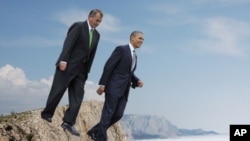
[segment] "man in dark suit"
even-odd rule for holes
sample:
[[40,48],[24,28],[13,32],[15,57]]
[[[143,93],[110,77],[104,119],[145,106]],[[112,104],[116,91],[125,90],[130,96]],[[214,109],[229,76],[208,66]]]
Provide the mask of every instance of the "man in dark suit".
[[79,136],[80,134],[76,130],[73,125],[74,125],[83,99],[84,93],[84,86],[91,68],[92,63],[94,59],[100,37],[100,35],[95,28],[101,23],[103,15],[102,11],[98,9],[94,9],[90,11],[87,21],[81,22],[76,22],[69,28],[66,39],[65,39],[62,51],[56,63],[56,69],[52,86],[47,101],[46,106],[41,114],[42,119],[52,123],[52,118],[54,114],[55,110],[61,99],[67,88],[68,89],[69,101],[69,106],[65,113],[63,118],[63,122],[61,126],[63,129],[67,130],[74,135]]
[[135,49],[140,48],[140,47],[144,40],[143,33],[139,31],[133,31],[130,36],[130,43],[126,45],[122,45],[115,48],[115,49],[106,63],[104,67],[103,73],[99,82],[99,87],[96,92],[101,95],[105,91],[105,100],[100,121],[100,122],[91,129],[87,133],[93,140],[98,141],[107,141],[107,132],[106,134],[107,129],[122,118],[125,109],[129,94],[130,86],[134,87],[143,87],[143,82],[139,78],[135,76],[134,72],[136,68],[136,63],[137,58],[135,53]]

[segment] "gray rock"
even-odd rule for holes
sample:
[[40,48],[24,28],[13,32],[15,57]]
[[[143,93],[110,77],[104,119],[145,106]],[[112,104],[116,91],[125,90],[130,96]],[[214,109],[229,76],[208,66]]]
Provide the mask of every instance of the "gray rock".
[[[101,113],[103,102],[95,101],[84,101],[81,106],[76,122],[75,127],[80,133],[80,137],[74,136],[69,133],[70,132],[65,131],[61,128],[62,118],[67,108],[67,105],[63,106],[59,106],[56,110],[51,123],[49,123],[41,119],[41,116],[40,116],[42,109],[40,109],[19,113],[12,114],[7,116],[0,116],[0,141],[90,141],[86,133],[93,126],[100,120]],[[119,122],[118,122],[108,129],[108,141],[127,141],[126,135],[124,130]]]

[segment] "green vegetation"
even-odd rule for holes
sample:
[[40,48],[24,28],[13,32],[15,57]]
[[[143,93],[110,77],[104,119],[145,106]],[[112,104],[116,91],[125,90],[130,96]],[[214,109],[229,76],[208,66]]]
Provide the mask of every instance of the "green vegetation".
[[1,114],[0,119],[0,124],[2,122],[6,122],[10,120],[19,120],[24,118],[30,113],[28,112],[17,113],[13,111],[9,114],[11,115],[5,115]]

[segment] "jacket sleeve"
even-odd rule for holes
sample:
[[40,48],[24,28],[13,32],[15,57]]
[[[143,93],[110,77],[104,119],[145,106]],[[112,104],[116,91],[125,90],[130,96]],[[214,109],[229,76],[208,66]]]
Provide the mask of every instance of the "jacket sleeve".
[[138,82],[140,79],[133,73],[135,72],[132,73],[131,82],[132,82],[131,87],[135,89],[137,86],[138,88]]
[[122,57],[122,48],[120,47],[116,47],[116,48],[111,55],[105,64],[101,78],[99,82],[99,85],[104,85],[105,87],[114,70],[117,65]]
[[77,23],[74,23],[69,29],[67,33],[67,35],[64,42],[62,51],[58,59],[58,62],[63,61],[68,62],[70,58],[71,53],[74,45],[75,44],[77,39],[78,39],[80,31],[79,33],[79,31],[80,25],[79,27]]

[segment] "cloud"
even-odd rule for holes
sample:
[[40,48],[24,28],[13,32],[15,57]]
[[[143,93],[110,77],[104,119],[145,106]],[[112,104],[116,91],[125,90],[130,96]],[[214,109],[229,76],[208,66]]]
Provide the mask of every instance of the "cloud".
[[[42,78],[41,80],[35,81],[34,81],[27,79],[26,75],[22,69],[17,67],[13,67],[12,65],[6,64],[6,65],[0,68],[0,114],[4,114],[9,113],[12,111],[21,112],[19,111],[31,110],[35,108],[40,108],[44,107],[46,102],[49,91],[53,80],[53,76],[51,76],[47,78]],[[100,96],[95,93],[97,87],[99,87],[95,83],[91,81],[87,81],[85,87],[85,95],[84,100],[104,100],[104,95]],[[67,96],[64,96],[66,97],[62,100],[61,104],[68,104],[67,101]]]
[[24,94],[28,96],[35,95],[40,95],[48,91],[49,89],[50,84],[51,86],[52,77],[50,77],[47,79],[44,78],[38,81],[32,81],[27,79],[25,74],[23,70],[20,68],[14,67],[8,64],[0,68],[0,88],[1,96],[5,96],[5,98],[8,98],[8,96],[24,96],[21,94]]
[[[148,19],[147,20],[148,23],[153,25],[156,26],[161,26],[165,27],[174,26],[182,26],[191,23],[193,23],[193,16],[191,15],[192,11],[196,8],[192,8],[192,9],[187,6],[187,4],[183,3],[177,3],[179,4],[168,2],[164,2],[162,3],[156,3],[150,6],[150,8],[149,8],[151,12],[155,13],[153,17],[151,17]],[[188,4],[190,4],[189,1]]]
[[23,71],[19,68],[15,68],[8,64],[6,65],[0,69],[0,88],[11,87],[11,88],[20,87],[25,87],[23,86],[27,85],[27,80]]
[[[42,37],[31,35],[27,35],[19,38],[14,38],[8,39],[10,38],[4,39],[5,38],[0,39],[0,48],[15,47],[42,47],[61,46],[62,44],[62,40],[64,39],[58,38],[54,38]],[[64,11],[59,12],[54,15],[54,20],[55,20],[62,24],[67,26],[68,27],[72,25],[72,23],[79,21],[83,21],[86,20],[89,13],[89,11],[81,10],[71,8],[73,9],[68,9]],[[126,26],[122,26],[121,23],[120,19],[117,18],[108,13],[104,13],[104,17],[102,22],[98,28],[102,34],[102,39],[109,41],[109,37],[108,34],[116,33],[122,30],[122,28],[126,28]],[[64,38],[65,34],[65,28],[64,31],[62,35],[59,36]],[[113,42],[113,36],[111,41]]]
[[[177,4],[167,3],[161,4],[155,4],[151,7],[151,11],[159,13],[157,17],[152,17],[157,19],[150,19],[149,23],[154,25],[167,27],[168,28],[172,26],[178,26],[180,29],[188,27],[190,30],[190,34],[195,35],[193,36],[184,37],[190,40],[186,43],[185,50],[188,45],[188,51],[201,53],[220,54],[230,56],[245,57],[248,53],[249,48],[248,41],[248,36],[250,35],[249,26],[250,28],[250,23],[233,18],[227,17],[226,16],[222,17],[213,16],[206,18],[196,17],[197,13],[193,13],[193,8],[192,10],[182,4],[186,4],[184,3]],[[226,2],[233,4],[243,4],[248,2],[244,0],[235,2],[231,0],[224,0],[214,1],[206,0],[200,1],[192,0],[191,5],[195,5],[200,4],[202,5],[206,3],[217,3],[218,5],[222,5]],[[196,31],[200,32],[197,38]]]
[[0,86],[1,96],[6,96],[10,95],[10,96],[14,95],[16,96],[24,94],[24,93],[28,95],[39,95],[44,93],[48,91],[51,84],[53,78],[51,77],[47,78],[49,79],[44,78],[38,81],[32,81],[27,79],[25,74],[23,70],[20,68],[14,67],[8,64],[0,68]]
[[0,39],[0,48],[18,47],[33,47],[31,48],[38,47],[45,47],[58,46],[62,44],[60,39],[50,39],[46,37],[41,37],[35,36],[29,37],[32,35],[28,35],[25,37],[17,38],[11,39],[13,38],[4,39]]
[[67,10],[59,12],[55,14],[55,19],[61,23],[67,26],[69,26],[74,22],[78,21],[82,21],[86,19],[88,14],[88,12],[84,10],[74,9],[67,9]]
[[222,4],[226,5],[225,4],[227,5],[238,4],[244,4],[249,3],[249,0],[191,0],[191,2],[199,4],[206,4],[211,3]]
[[[55,19],[62,23],[63,24],[69,27],[73,23],[77,21],[85,21],[88,17],[89,11],[81,10],[71,8],[73,9],[68,9],[64,11],[59,12],[55,14]],[[106,32],[115,32],[119,31],[121,26],[119,25],[121,24],[119,19],[115,17],[110,14],[106,13],[104,13],[104,16],[101,23],[97,28],[101,31]]]
[[245,56],[246,54],[247,46],[246,44],[248,35],[250,35],[250,32],[248,31],[250,24],[242,21],[238,21],[234,19],[215,17],[216,18],[211,18],[204,20],[202,24],[202,28],[201,32],[202,36],[200,39],[197,39],[193,40],[194,49],[197,50],[206,52],[223,54],[231,56]]
[[[122,25],[121,21],[119,18],[115,17],[112,14],[106,13],[105,12],[101,23],[97,28],[97,29],[101,34],[101,40],[111,43],[116,44],[120,44],[128,41],[127,40],[127,39],[120,38],[121,34],[120,36],[121,31],[128,30],[126,29],[130,28],[125,25]],[[73,8],[62,11],[61,11],[55,14],[55,20],[59,21],[59,22],[68,27],[72,25],[75,22],[80,21],[84,21],[87,19],[89,12],[89,11],[82,10]]]
[[183,12],[184,8],[180,5],[168,3],[160,3],[162,4],[156,3],[158,4],[151,5],[150,9],[155,12],[157,12],[167,15],[176,15]]

